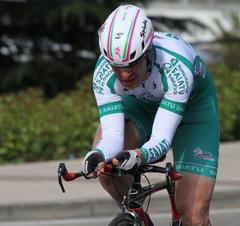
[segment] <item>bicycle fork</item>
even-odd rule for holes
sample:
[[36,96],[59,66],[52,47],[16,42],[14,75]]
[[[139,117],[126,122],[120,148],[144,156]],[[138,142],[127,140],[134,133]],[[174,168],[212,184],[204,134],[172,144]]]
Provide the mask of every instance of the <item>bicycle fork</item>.
[[141,180],[141,176],[139,175],[135,175],[133,184],[132,185],[130,189],[128,194],[128,198],[125,196],[124,196],[122,204],[122,212],[131,215],[135,220],[137,226],[138,226],[141,221],[141,225],[148,226],[149,226],[148,221],[143,208],[142,205],[145,199],[136,201],[135,198],[139,196],[140,193],[141,195],[142,187],[140,181]]
[[167,179],[168,187],[167,186],[167,191],[169,196],[172,212],[172,223],[179,222],[180,220],[180,215],[177,210],[175,200],[175,182],[170,181],[168,177]]

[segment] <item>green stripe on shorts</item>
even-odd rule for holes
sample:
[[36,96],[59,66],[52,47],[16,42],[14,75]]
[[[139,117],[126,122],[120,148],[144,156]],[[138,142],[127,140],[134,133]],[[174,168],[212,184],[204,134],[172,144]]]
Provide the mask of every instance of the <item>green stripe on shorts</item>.
[[186,172],[199,175],[204,176],[215,179],[217,175],[217,167],[213,167],[206,165],[201,164],[197,164],[186,162],[175,162],[175,167],[177,171],[182,172]]

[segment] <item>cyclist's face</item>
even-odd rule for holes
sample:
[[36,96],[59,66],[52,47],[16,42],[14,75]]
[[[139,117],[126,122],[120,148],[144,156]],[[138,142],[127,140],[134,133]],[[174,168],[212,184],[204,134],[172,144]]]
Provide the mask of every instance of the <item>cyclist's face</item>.
[[144,56],[137,60],[137,61],[130,64],[129,66],[125,67],[120,67],[112,66],[112,68],[121,84],[126,88],[132,89],[137,87],[138,85],[139,87],[140,82],[146,80],[147,78],[147,63],[146,56]]

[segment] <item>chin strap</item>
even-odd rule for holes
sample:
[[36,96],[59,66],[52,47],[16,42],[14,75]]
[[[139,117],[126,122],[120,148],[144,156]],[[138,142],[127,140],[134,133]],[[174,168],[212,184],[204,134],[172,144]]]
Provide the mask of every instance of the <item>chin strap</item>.
[[150,51],[149,52],[146,57],[147,63],[147,71],[148,75],[151,73],[152,69],[153,61],[152,63],[153,55],[153,50],[150,46],[149,50],[146,51]]

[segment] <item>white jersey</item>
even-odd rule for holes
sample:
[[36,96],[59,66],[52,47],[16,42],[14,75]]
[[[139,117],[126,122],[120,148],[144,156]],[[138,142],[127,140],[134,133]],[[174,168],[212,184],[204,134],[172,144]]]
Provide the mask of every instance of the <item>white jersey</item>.
[[194,73],[205,77],[206,69],[200,65],[199,58],[191,46],[180,38],[169,33],[164,33],[156,32],[154,36],[152,47],[153,48],[152,67],[147,80],[142,82],[137,88],[131,89],[124,88],[112,70],[110,65],[101,55],[96,65],[93,80],[93,88],[99,110],[102,133],[102,138],[96,148],[104,154],[106,161],[110,161],[114,156],[123,150],[124,140],[124,115],[121,102],[123,96],[128,95],[134,96],[139,99],[145,102],[152,102],[160,104],[154,120],[151,137],[141,148],[144,154],[146,163],[152,162],[158,159],[167,152],[171,144],[176,129],[180,123],[187,103],[193,89]]

